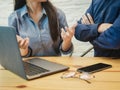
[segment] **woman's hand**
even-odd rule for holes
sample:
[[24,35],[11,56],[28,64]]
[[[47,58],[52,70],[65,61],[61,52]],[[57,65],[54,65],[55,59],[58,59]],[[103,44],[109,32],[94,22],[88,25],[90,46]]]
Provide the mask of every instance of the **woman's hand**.
[[16,34],[18,44],[20,49],[21,55],[23,56],[27,55],[28,51],[29,42],[29,38],[24,38],[24,39],[21,37],[17,35]]
[[77,25],[78,24],[74,24],[73,26],[69,28],[67,27],[65,27],[65,31],[62,27],[61,32],[61,36],[63,40],[62,46],[62,50],[65,51],[66,51],[71,47],[71,43],[72,37],[73,37],[75,32],[75,28]]

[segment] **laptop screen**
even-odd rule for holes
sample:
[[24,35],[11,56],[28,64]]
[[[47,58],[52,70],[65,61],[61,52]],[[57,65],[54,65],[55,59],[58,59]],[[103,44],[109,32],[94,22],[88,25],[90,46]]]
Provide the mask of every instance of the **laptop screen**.
[[18,46],[18,44],[16,38],[16,33],[14,29],[15,28],[10,27],[6,27],[2,26],[4,27],[0,27],[0,43],[1,41],[0,46],[0,64],[6,69],[7,69],[20,76],[26,78],[26,75],[25,74],[22,60]]

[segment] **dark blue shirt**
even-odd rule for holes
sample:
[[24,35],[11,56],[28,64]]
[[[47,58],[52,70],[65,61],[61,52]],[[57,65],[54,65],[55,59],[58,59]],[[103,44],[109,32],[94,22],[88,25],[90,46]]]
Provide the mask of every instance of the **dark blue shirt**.
[[[86,12],[86,13],[90,13],[94,20],[95,24],[86,25],[82,24],[81,25],[81,21],[78,21],[78,26],[76,28],[75,35],[76,39],[80,40],[81,41],[89,41],[94,47],[94,52],[95,50],[94,56],[103,57],[120,57],[120,0],[92,0],[92,2],[90,6]],[[109,23],[113,24],[112,26],[102,33],[98,33],[98,26],[102,23]]]

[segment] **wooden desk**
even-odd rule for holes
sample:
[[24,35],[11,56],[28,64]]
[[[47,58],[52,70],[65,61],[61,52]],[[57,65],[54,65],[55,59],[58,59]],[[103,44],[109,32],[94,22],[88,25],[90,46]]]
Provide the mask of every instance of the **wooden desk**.
[[2,69],[0,71],[0,90],[34,90],[120,90],[120,59],[101,58],[86,57],[43,57],[46,59],[51,61],[60,63],[66,65],[70,67],[70,70],[76,70],[78,67],[83,66],[89,65],[92,64],[99,62],[104,62],[112,65],[113,67],[109,69],[93,74],[95,75],[95,78],[90,80],[91,84],[89,84],[84,81],[77,78],[65,79],[61,79],[60,77],[62,76],[63,72],[59,73],[44,77],[29,81],[27,81],[12,73],[6,70]]

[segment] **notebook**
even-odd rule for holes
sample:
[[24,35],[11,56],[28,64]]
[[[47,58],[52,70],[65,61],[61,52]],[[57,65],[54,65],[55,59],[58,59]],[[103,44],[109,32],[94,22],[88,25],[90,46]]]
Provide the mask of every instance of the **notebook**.
[[44,76],[48,75],[62,71],[69,69],[69,67],[64,65],[52,62],[39,58],[33,58],[29,60],[25,61],[23,61],[21,56],[20,53],[16,37],[16,30],[15,32],[14,28],[5,26],[0,26],[0,64],[6,69],[16,74],[25,79],[29,80]]

